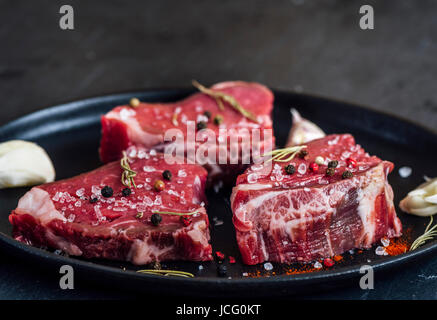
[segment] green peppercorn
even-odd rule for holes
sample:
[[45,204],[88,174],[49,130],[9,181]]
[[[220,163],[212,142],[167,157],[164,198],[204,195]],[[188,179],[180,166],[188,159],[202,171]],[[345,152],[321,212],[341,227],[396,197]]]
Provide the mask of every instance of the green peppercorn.
[[210,119],[212,114],[211,113],[210,111],[205,111],[204,114],[208,119]]
[[197,124],[197,130],[201,130],[207,128],[207,123],[203,121],[199,121]]
[[328,168],[336,168],[338,166],[338,162],[337,160],[333,160],[328,163]]
[[131,193],[131,189],[129,188],[124,188],[122,191],[122,195],[125,197],[129,196]]
[[306,150],[302,150],[301,152],[300,150],[299,157],[302,158],[303,158],[308,155],[308,151]]
[[220,115],[216,115],[214,118],[214,122],[216,125],[220,125],[223,121],[223,117]]
[[326,175],[331,176],[333,176],[335,173],[335,168],[331,167],[328,167],[326,170]]
[[172,173],[168,170],[164,170],[162,174],[163,178],[170,181],[172,178]]
[[292,175],[290,174],[294,174],[296,170],[294,166],[291,164],[290,164],[286,166],[285,165],[284,169],[286,173]]
[[112,196],[113,194],[113,189],[111,187],[107,186],[105,186],[105,187],[101,189],[101,193],[103,197],[108,198]]
[[342,177],[344,179],[351,178],[353,175],[353,173],[347,170],[343,172]]
[[162,219],[161,215],[156,213],[153,213],[151,217],[151,221],[153,225],[157,226],[161,223]]

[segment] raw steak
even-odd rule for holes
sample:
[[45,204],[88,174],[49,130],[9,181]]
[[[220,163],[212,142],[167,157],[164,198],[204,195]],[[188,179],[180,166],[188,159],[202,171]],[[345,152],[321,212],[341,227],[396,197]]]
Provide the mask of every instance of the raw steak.
[[[95,170],[72,178],[34,187],[19,200],[18,206],[9,216],[15,239],[36,246],[48,247],[62,250],[71,255],[130,261],[135,264],[146,264],[153,261],[176,260],[206,261],[212,259],[212,250],[209,241],[208,217],[203,206],[205,201],[204,190],[207,173],[205,169],[197,165],[167,165],[163,154],[129,148],[130,168],[136,171],[138,175],[134,178],[137,188],[131,188],[131,195],[121,194],[125,187],[121,182],[122,169],[119,162],[111,162]],[[190,215],[191,223],[175,215],[161,214],[162,222],[156,227],[151,221],[151,215],[154,210],[184,213],[198,211],[195,215]],[[161,191],[154,190],[154,182],[159,179],[165,182],[165,189]],[[100,190],[109,185],[113,190],[113,196],[104,197]],[[172,174],[171,181],[165,180],[162,175],[167,168]]]
[[[240,135],[248,134],[250,137],[254,129],[272,129],[271,113],[273,105],[273,93],[261,84],[236,81],[215,84],[210,89],[228,94],[233,97],[240,103],[242,107],[256,116],[258,123],[246,118],[227,103],[222,104],[225,108],[221,111],[216,100],[208,95],[198,92],[181,101],[170,103],[141,103],[135,108],[128,105],[116,107],[101,118],[102,128],[102,135],[100,147],[100,157],[103,162],[113,161],[120,158],[122,151],[132,145],[155,149],[161,152],[168,142],[164,140],[165,132],[169,129],[180,129],[186,142],[188,124],[190,120],[194,129],[199,122],[205,122],[207,128],[213,132],[218,139],[229,141],[231,137],[237,129]],[[210,163],[205,166],[210,173],[208,179],[213,180],[217,177],[225,178],[234,184],[237,173],[241,173],[251,160],[244,161],[240,156],[238,163],[232,163],[229,159],[219,165],[215,163]],[[271,148],[274,142],[273,136],[264,138],[264,131],[261,130],[260,144],[252,146],[252,150],[258,148],[262,151]],[[219,125],[213,122],[216,115],[222,115],[223,121]],[[196,149],[199,144],[198,137],[196,137]],[[205,116],[205,112],[210,112],[210,117]],[[229,151],[232,142],[228,142]],[[220,133],[219,130],[228,130]]]
[[[402,225],[396,214],[393,204],[393,191],[387,180],[387,174],[393,170],[393,163],[382,160],[375,156],[369,156],[354,140],[348,133],[341,135],[331,135],[307,143],[307,154],[304,158],[297,156],[287,163],[274,161],[260,165],[253,165],[243,174],[239,176],[231,198],[234,222],[238,244],[244,263],[252,265],[267,261],[286,263],[305,262],[340,254],[353,248],[368,248],[383,237],[396,237],[401,235]],[[324,158],[324,164],[320,165],[317,173],[308,169],[318,155]],[[332,177],[326,174],[327,166],[329,160],[337,160],[338,164]],[[297,170],[292,174],[287,174],[283,168],[291,162]],[[342,173],[347,170],[353,173],[352,177],[344,178]],[[355,168],[353,164],[349,157],[357,161]]]

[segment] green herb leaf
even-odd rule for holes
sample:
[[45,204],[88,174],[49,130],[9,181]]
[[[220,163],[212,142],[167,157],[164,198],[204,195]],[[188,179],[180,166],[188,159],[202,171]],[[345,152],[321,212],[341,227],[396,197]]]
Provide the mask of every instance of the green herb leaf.
[[281,149],[277,149],[262,155],[262,157],[268,156],[270,155],[273,157],[269,159],[265,162],[273,161],[273,160],[277,162],[286,162],[290,161],[300,152],[305,148],[308,147],[304,145],[302,146],[295,146]]
[[126,186],[131,188],[133,184],[136,189],[136,185],[134,181],[134,177],[138,174],[133,170],[131,169],[129,163],[127,155],[125,151],[123,151],[123,157],[120,161],[120,165],[123,170],[122,174],[121,179],[122,184]]
[[245,117],[257,123],[259,123],[256,116],[251,112],[243,108],[237,100],[233,96],[226,94],[222,92],[212,90],[205,87],[196,81],[194,79],[192,82],[193,86],[203,93],[208,95],[216,100],[217,103],[220,110],[224,110],[223,101],[226,102]]
[[426,241],[431,240],[435,237],[437,236],[437,224],[435,225],[431,228],[431,226],[433,222],[433,216],[430,216],[430,221],[425,230],[424,234],[423,234],[416,239],[412,244],[409,250],[410,251],[412,251],[416,249],[422,245],[426,243]]

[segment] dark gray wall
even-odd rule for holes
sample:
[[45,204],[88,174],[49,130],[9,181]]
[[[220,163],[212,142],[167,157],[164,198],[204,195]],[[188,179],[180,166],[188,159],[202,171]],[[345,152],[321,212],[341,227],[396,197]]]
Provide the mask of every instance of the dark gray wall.
[[[6,1],[0,1],[0,96],[3,102],[0,111],[0,124],[40,108],[75,99],[107,93],[150,87],[189,86],[193,77],[208,85],[221,80],[238,79],[258,81],[275,88],[297,90],[347,100],[411,118],[431,127],[435,127],[437,114],[437,1],[415,0],[374,1],[330,0],[317,1],[303,0],[273,1],[68,1]],[[375,31],[363,31],[358,27],[359,7],[363,4],[372,4],[375,9]],[[62,31],[58,26],[60,4],[72,4],[75,10],[75,31]]]

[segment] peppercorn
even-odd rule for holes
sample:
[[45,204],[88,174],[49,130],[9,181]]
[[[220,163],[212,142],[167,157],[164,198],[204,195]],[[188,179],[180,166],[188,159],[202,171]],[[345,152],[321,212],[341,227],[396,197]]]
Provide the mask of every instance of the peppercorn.
[[156,180],[154,184],[154,189],[157,191],[161,191],[165,189],[165,183],[161,180]]
[[207,128],[207,123],[203,121],[199,121],[197,124],[197,130],[201,130]]
[[130,195],[131,193],[131,189],[129,188],[124,188],[122,191],[122,195],[126,197]]
[[354,169],[357,165],[357,161],[354,159],[350,157],[348,158],[346,159],[348,160],[346,160],[349,166],[352,166]]
[[218,264],[217,268],[217,272],[219,277],[225,277],[227,274],[227,268],[226,266],[222,264]]
[[300,150],[299,157],[302,158],[303,158],[308,155],[308,151],[306,150],[302,150],[301,152]]
[[191,217],[187,215],[184,215],[180,217],[181,222],[185,225],[183,226],[188,226],[190,225],[192,221]]
[[317,164],[314,162],[309,165],[310,170],[314,172],[314,173],[318,172],[319,168],[318,164]]
[[229,263],[232,264],[236,263],[236,261],[234,257],[233,256],[229,256]]
[[137,98],[132,98],[130,101],[130,106],[133,107],[137,107],[140,103],[139,99]]
[[161,215],[156,213],[152,214],[151,218],[150,218],[153,225],[157,226],[161,223],[162,219]]
[[211,113],[210,111],[205,111],[204,114],[208,119],[210,119],[212,114]]
[[214,122],[216,125],[220,125],[223,121],[223,117],[220,115],[216,115],[214,118]]
[[326,169],[326,175],[331,176],[333,176],[335,173],[335,168],[331,167],[330,167]]
[[344,179],[351,178],[353,175],[353,173],[347,170],[343,172],[342,177]]
[[333,160],[328,163],[328,168],[336,168],[338,166],[338,162],[337,160]]
[[315,163],[317,163],[319,165],[323,165],[325,161],[323,157],[319,156],[318,155],[315,159]]
[[96,203],[98,200],[98,198],[92,198],[88,201],[91,203]]
[[334,265],[334,261],[330,258],[325,258],[323,262],[323,264],[327,267],[332,267]]
[[162,174],[163,178],[170,181],[172,177],[172,173],[168,170],[164,170]]
[[296,170],[294,166],[291,164],[290,164],[286,166],[285,165],[284,169],[286,173],[292,175],[290,174],[294,174]]
[[101,193],[103,197],[108,198],[112,196],[113,194],[113,189],[111,187],[107,186],[106,186],[101,189]]

